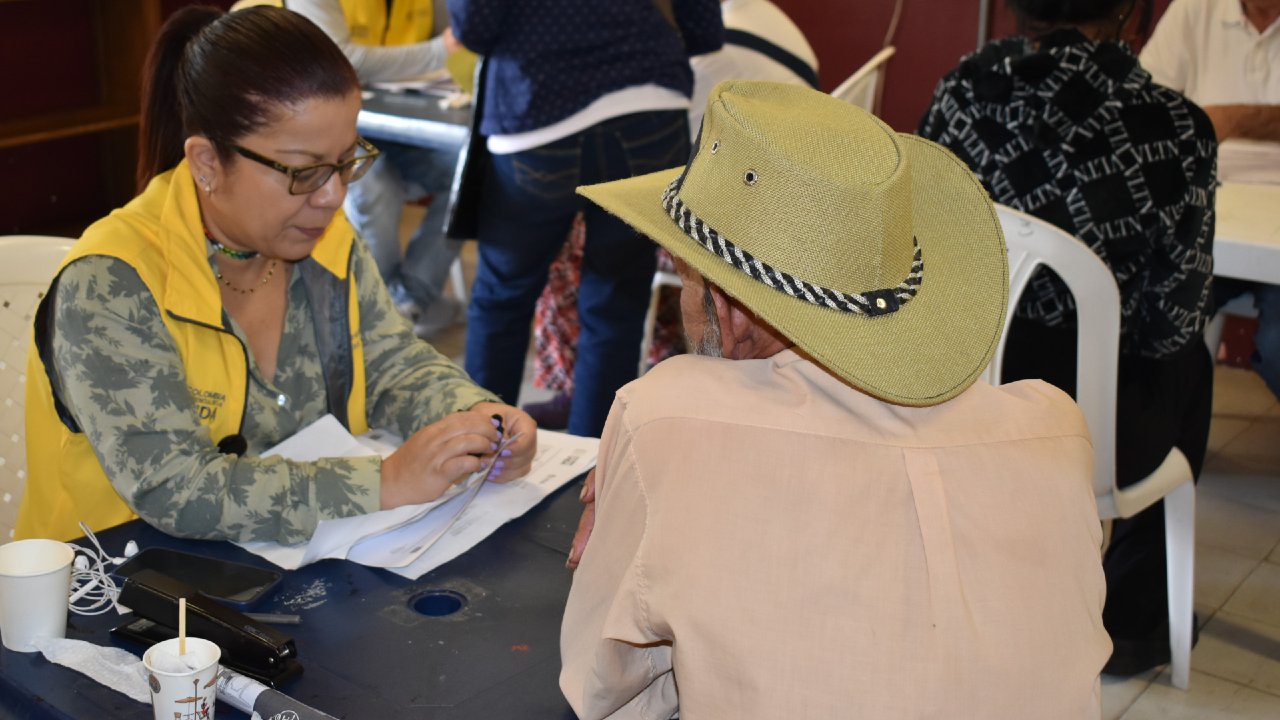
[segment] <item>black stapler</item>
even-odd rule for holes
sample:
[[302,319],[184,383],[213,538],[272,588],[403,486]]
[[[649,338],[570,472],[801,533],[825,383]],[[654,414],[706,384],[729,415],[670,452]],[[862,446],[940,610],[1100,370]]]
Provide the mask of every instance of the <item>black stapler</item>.
[[184,583],[155,570],[143,568],[126,579],[118,597],[119,604],[131,609],[136,618],[115,628],[113,633],[142,643],[147,646],[177,636],[179,598],[187,598],[187,634],[216,643],[223,652],[219,663],[274,687],[297,676],[302,670],[292,638],[200,593]]

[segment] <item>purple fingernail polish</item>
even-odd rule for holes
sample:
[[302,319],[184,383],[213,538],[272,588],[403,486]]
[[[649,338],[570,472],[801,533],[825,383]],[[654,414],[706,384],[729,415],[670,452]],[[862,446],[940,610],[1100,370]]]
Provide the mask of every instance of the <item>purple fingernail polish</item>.
[[497,442],[491,442],[491,445],[490,452],[496,452],[499,446]]
[[512,455],[512,450],[509,448],[507,448],[502,451],[501,456],[502,457],[508,457]]

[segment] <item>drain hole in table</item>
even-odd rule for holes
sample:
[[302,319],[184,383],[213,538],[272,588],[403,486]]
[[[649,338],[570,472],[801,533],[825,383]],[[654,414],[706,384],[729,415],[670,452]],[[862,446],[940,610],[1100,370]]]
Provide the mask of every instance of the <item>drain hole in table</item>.
[[409,605],[417,613],[431,617],[441,617],[454,614],[467,605],[467,596],[453,590],[445,589],[430,589],[414,595],[410,600]]

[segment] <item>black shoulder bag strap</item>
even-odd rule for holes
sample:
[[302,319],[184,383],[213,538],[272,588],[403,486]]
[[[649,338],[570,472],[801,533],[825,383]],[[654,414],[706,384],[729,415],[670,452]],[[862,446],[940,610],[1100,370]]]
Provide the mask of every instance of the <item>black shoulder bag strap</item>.
[[[354,374],[348,301],[349,285],[353,280],[350,271],[345,279],[340,279],[310,257],[294,266],[300,273],[311,309],[318,352],[325,384],[328,410],[349,430],[348,401],[353,388]],[[363,242],[358,236],[352,242]]]
[[742,30],[732,29],[725,29],[725,43],[741,46],[764,55],[787,68],[804,80],[814,89],[818,89],[819,85],[816,71],[807,63],[793,53],[757,35]]

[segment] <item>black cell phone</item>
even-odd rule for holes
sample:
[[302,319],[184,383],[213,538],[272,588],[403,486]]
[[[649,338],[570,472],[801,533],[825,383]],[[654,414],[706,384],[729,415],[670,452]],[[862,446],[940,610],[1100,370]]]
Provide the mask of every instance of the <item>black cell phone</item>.
[[231,561],[222,560],[166,548],[145,548],[116,569],[115,574],[125,579],[141,569],[148,568],[172,577],[211,597],[242,609],[250,606],[270,593],[278,584],[283,576],[280,572]]

